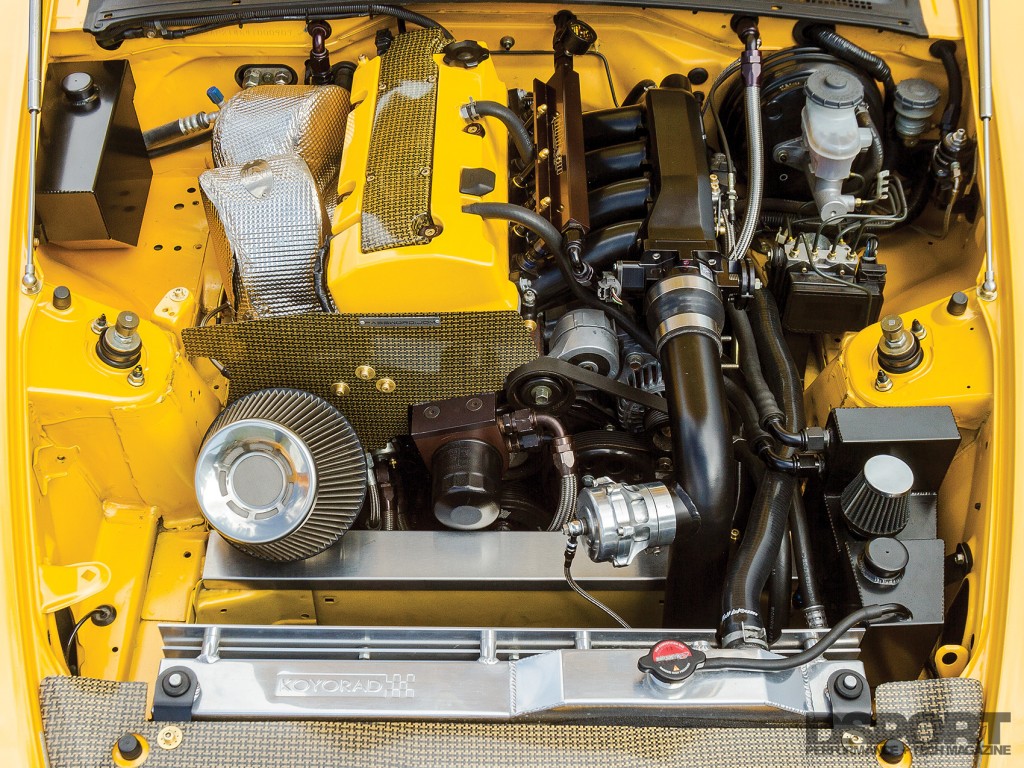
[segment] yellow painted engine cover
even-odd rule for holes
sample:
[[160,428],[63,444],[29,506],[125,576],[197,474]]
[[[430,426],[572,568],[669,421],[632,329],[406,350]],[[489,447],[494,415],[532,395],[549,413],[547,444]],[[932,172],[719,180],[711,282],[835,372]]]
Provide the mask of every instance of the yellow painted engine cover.
[[[364,203],[374,122],[378,109],[381,57],[361,61],[355,72],[348,132],[339,181],[339,198],[326,273],[328,287],[340,313],[448,312],[519,309],[518,289],[509,279],[508,226],[503,221],[489,221],[462,212],[462,206],[476,202],[506,202],[508,185],[508,134],[502,123],[486,120],[482,136],[468,132],[459,108],[470,100],[507,102],[507,90],[488,58],[472,69],[444,65],[442,54],[435,54],[437,70],[433,166],[423,172],[430,175],[430,217],[443,230],[428,243],[364,252],[362,242]],[[488,169],[495,174],[494,190],[482,196],[462,194],[459,187],[463,169]]]

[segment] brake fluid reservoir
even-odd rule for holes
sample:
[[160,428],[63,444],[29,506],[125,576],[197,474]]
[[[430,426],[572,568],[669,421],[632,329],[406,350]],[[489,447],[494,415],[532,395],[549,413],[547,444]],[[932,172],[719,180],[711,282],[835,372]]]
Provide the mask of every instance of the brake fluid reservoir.
[[842,184],[849,177],[854,159],[871,141],[870,131],[858,124],[856,109],[864,101],[864,89],[862,83],[850,73],[838,67],[823,67],[809,77],[805,85],[806,102],[802,115],[802,128],[808,152],[808,169],[814,180],[814,196],[823,220],[852,212],[854,201],[852,195],[842,195]]

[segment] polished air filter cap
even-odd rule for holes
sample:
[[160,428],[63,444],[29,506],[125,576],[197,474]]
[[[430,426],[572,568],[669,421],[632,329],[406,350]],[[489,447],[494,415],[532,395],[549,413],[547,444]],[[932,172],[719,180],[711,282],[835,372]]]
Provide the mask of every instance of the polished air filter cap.
[[212,425],[198,458],[195,478],[198,501],[209,524],[229,542],[251,555],[282,562],[307,558],[329,547],[352,525],[364,501],[367,480],[364,451],[345,417],[327,402],[307,392],[289,389],[270,389],[255,392],[229,405]]
[[909,499],[914,480],[913,470],[904,461],[894,456],[882,454],[869,458],[856,478],[843,490],[840,500],[842,512],[851,530],[864,537],[891,536],[901,532],[909,522]]

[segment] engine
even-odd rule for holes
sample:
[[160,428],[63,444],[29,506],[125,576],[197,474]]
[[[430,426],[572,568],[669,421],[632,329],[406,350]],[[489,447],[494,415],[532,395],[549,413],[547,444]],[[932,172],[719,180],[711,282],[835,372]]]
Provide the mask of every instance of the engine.
[[[403,6],[322,6],[337,28],[270,3],[238,11],[219,0],[197,18],[124,7],[91,28],[109,45],[145,37],[89,62],[67,29],[55,38],[39,117],[38,244],[26,261],[59,286],[24,286],[31,463],[52,648],[91,675],[125,678],[165,651],[153,699],[154,719],[180,723],[190,718],[429,719],[832,724],[840,731],[872,716],[872,688],[899,680],[902,698],[919,677],[957,677],[986,637],[975,598],[991,602],[990,582],[967,581],[977,547],[987,575],[997,571],[989,537],[1003,530],[986,477],[1003,451],[995,424],[991,294],[959,291],[975,277],[981,232],[975,140],[961,123],[962,77],[952,46],[874,28],[894,8],[828,8],[858,28],[784,22],[790,13],[822,19],[823,10],[783,3],[759,19],[666,7],[644,14],[615,6],[520,24],[477,4],[441,5],[434,20]],[[217,108],[142,130],[180,112],[199,73],[229,92],[207,91]],[[182,86],[181,102],[160,104],[164,79]],[[648,75],[627,93],[615,88],[636,70]]]
[[[941,618],[922,584],[897,605],[886,599],[942,565],[932,504],[960,437],[948,409],[906,408],[901,437],[871,409],[833,410],[828,424],[806,425],[801,380],[785,333],[857,330],[878,320],[886,269],[877,264],[877,239],[823,241],[829,222],[876,220],[846,184],[853,175],[898,209],[907,202],[885,168],[881,108],[864,74],[835,56],[817,56],[809,64],[759,55],[757,20],[740,17],[738,75],[722,104],[722,139],[750,156],[745,177],[727,153],[710,151],[704,126],[706,96],[682,73],[645,84],[615,109],[583,112],[577,63],[597,40],[594,30],[566,10],[555,17],[551,75],[528,91],[506,89],[485,46],[428,28],[378,41],[379,56],[329,70],[341,74],[321,84],[247,87],[222,106],[213,129],[214,167],[200,178],[233,322],[188,329],[183,336],[189,354],[215,359],[231,376],[229,403],[207,435],[195,472],[200,504],[222,541],[251,558],[287,563],[312,557],[344,578],[357,578],[331,552],[373,556],[366,530],[435,532],[422,556],[446,559],[455,550],[493,559],[486,579],[508,578],[495,535],[541,531],[563,543],[567,585],[625,626],[626,620],[582,590],[569,571],[581,543],[593,563],[621,569],[626,590],[653,567],[664,579],[667,626],[714,626],[723,647],[769,647],[789,619],[789,541],[804,565],[816,545],[831,539],[832,563],[848,580],[825,598],[806,567],[799,589],[808,626],[823,628],[852,596],[882,625],[913,617],[925,646]],[[878,385],[921,364],[920,338],[893,317],[882,323]],[[806,197],[822,223],[813,239],[791,233],[791,217],[766,241],[761,206],[780,205],[763,190]],[[911,148],[937,96],[902,83],[899,134]],[[799,117],[761,125],[761,117],[799,108]],[[831,525],[807,526],[805,505]],[[741,179],[749,192],[740,210],[736,188]],[[764,264],[750,258],[751,248],[768,252]]]

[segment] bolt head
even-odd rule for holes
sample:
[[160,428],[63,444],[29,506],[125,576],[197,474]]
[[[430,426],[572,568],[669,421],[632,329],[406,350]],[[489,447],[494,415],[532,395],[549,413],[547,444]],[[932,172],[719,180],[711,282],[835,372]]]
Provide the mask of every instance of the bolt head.
[[440,414],[440,409],[437,405],[432,405],[425,408],[423,412],[424,416],[428,419],[433,419],[437,418]]
[[372,366],[366,365],[360,365],[355,370],[355,376],[361,380],[368,381],[376,376],[376,371]]
[[529,392],[530,397],[535,405],[544,406],[550,403],[553,393],[551,388],[547,385],[543,384],[539,384],[531,388]]
[[377,380],[376,385],[377,390],[382,393],[389,393],[394,392],[397,387],[396,383],[393,379],[386,377]]
[[350,385],[343,381],[332,383],[331,389],[334,395],[339,397],[346,396],[352,391]]

